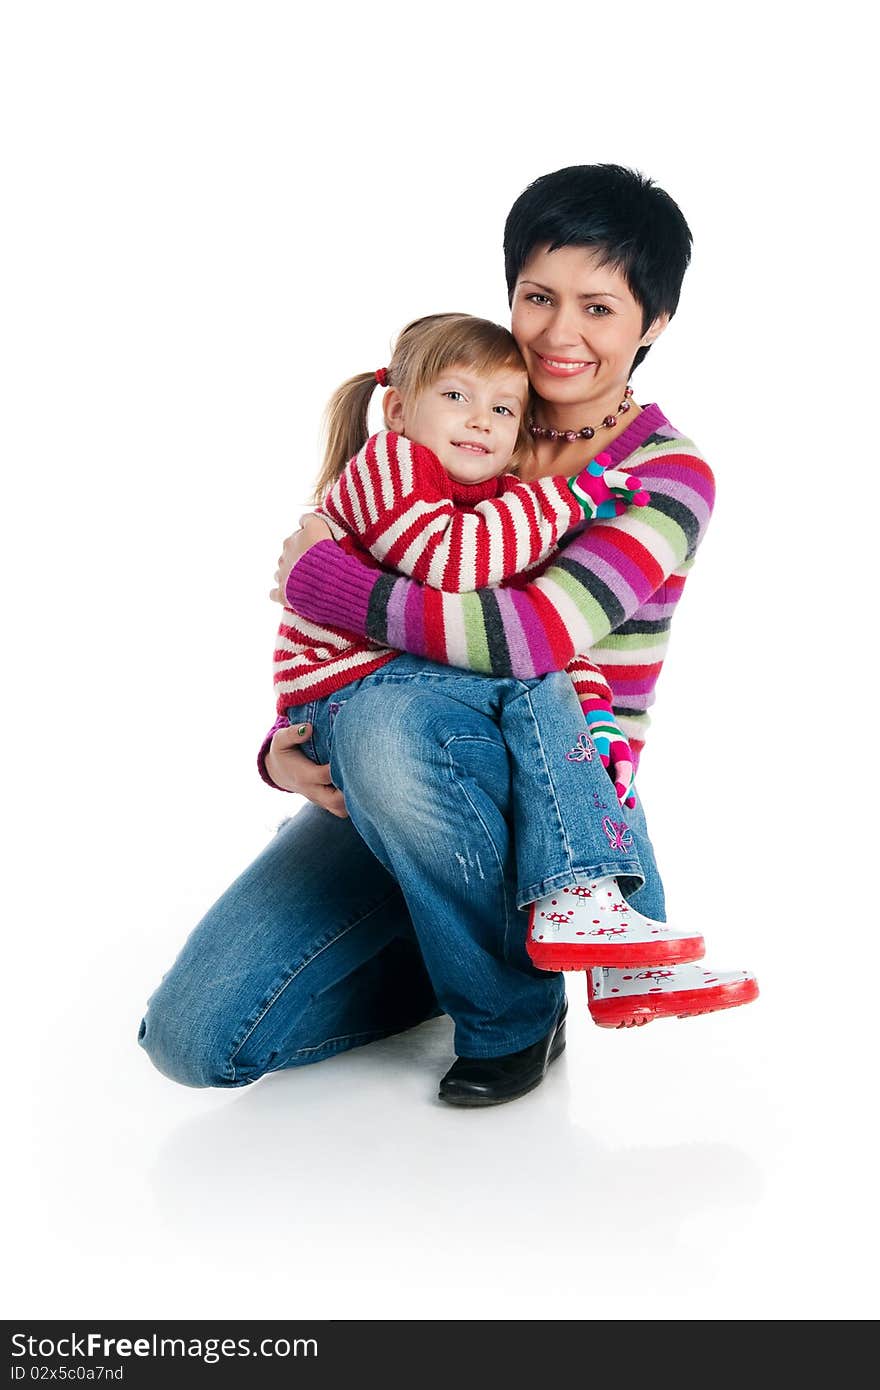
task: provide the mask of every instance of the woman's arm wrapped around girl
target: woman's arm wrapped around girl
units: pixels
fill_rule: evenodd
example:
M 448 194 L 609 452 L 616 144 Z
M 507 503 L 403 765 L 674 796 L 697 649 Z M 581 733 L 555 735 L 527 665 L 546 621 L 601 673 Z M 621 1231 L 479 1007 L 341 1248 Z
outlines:
M 713 510 L 715 487 L 711 469 L 690 441 L 680 436 L 649 442 L 632 460 L 650 497 L 648 504 L 610 519 L 596 521 L 560 549 L 552 563 L 527 584 L 457 594 L 434 590 L 411 579 L 376 572 L 327 541 L 310 547 L 286 577 L 284 592 L 293 609 L 311 621 L 333 623 L 346 630 L 435 661 L 496 675 L 526 678 L 565 668 L 575 655 L 588 654 L 604 666 L 598 647 L 624 624 L 639 620 L 640 611 L 665 587 L 664 617 L 656 620 L 658 640 L 665 632 Z

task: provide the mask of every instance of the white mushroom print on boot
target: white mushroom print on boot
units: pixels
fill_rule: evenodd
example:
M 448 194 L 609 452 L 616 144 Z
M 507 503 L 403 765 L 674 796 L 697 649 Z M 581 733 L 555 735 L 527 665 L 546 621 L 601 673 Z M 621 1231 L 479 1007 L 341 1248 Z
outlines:
M 589 882 L 559 889 L 530 905 L 527 949 L 533 963 L 543 970 L 580 970 L 598 966 L 631 967 L 667 965 L 698 960 L 704 955 L 705 945 L 701 933 L 683 931 L 640 914 L 627 903 L 614 876 L 605 876 Z
M 661 1017 L 689 1017 L 739 1006 L 757 999 L 759 992 L 756 977 L 748 970 L 714 971 L 700 964 L 685 964 L 676 966 L 638 970 L 623 970 L 612 968 L 594 968 L 587 973 L 589 1009 L 594 1022 L 601 1027 L 614 1028 L 639 1026 Z

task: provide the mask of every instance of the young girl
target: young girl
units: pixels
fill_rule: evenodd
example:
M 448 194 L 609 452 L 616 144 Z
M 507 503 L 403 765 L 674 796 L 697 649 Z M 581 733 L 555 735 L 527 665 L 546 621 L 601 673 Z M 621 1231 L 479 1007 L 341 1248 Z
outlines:
M 354 377 L 337 390 L 328 409 L 328 447 L 315 498 L 335 540 L 377 567 L 411 576 L 436 589 L 436 605 L 426 621 L 443 624 L 443 594 L 514 585 L 538 573 L 570 527 L 648 502 L 637 477 L 607 466 L 611 458 L 601 455 L 572 479 L 546 478 L 525 485 L 511 472 L 530 447 L 525 425 L 529 390 L 525 366 L 511 333 L 495 324 L 458 313 L 420 318 L 401 332 L 388 369 Z M 703 938 L 635 911 L 625 898 L 644 881 L 650 846 L 644 824 L 628 823 L 618 805 L 635 808 L 631 751 L 611 711 L 611 691 L 598 667 L 578 656 L 566 670 L 530 680 L 485 680 L 485 698 L 491 702 L 511 759 L 519 908 L 529 907 L 528 953 L 542 970 L 664 966 L 698 960 L 704 953 Z M 401 655 L 393 649 L 303 620 L 288 606 L 281 619 L 275 655 L 276 729 L 288 723 L 326 730 L 319 749 L 313 737 L 303 750 L 317 762 L 332 761 L 332 724 L 344 701 Z M 368 404 L 377 383 L 388 387 L 383 409 L 389 429 L 366 440 Z M 469 633 L 446 634 L 467 648 Z

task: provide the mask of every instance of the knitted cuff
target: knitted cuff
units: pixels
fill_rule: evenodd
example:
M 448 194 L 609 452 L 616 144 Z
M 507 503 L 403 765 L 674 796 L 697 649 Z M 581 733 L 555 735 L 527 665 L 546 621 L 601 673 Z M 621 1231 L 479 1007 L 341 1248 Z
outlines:
M 582 487 L 581 482 L 587 471 L 583 470 L 581 474 L 566 479 L 566 487 L 573 504 L 577 509 L 580 515 L 590 520 L 596 515 L 597 504 L 589 494 Z
M 333 540 L 325 540 L 311 547 L 296 563 L 288 576 L 285 591 L 287 601 L 297 614 L 313 622 L 340 628 L 366 636 L 366 623 L 370 596 L 380 572 L 361 563 L 356 557 L 347 555 Z
M 583 521 L 586 514 L 582 503 L 579 497 L 575 492 L 572 485 L 577 479 L 559 476 L 555 478 L 543 480 L 548 483 L 555 484 L 558 497 L 567 505 L 569 512 L 569 526 L 573 526 Z M 563 534 L 561 531 L 559 538 L 561 540 Z
M 613 695 L 610 687 L 601 672 L 596 668 L 583 670 L 570 664 L 568 668 L 573 680 L 580 704 L 584 712 L 599 708 L 611 712 L 613 705 Z
M 280 729 L 287 726 L 288 720 L 280 714 L 275 723 L 264 739 L 257 756 L 257 765 L 260 777 L 268 785 L 274 789 L 282 791 L 289 791 L 289 789 L 278 787 L 271 778 L 266 769 L 266 758 L 271 745 L 274 734 Z

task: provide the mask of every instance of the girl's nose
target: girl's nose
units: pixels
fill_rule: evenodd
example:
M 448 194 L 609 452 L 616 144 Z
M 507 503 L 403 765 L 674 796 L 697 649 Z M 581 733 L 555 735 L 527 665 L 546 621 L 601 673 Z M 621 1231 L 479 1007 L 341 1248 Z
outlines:
M 491 425 L 491 413 L 489 408 L 475 404 L 470 412 L 468 422 L 470 427 L 484 430 L 488 430 Z

